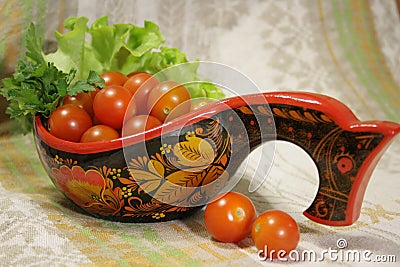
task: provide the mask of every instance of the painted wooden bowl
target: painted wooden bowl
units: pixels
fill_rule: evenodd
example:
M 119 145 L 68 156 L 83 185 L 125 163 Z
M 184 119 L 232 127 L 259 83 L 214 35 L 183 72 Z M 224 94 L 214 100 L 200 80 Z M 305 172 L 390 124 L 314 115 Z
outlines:
M 318 191 L 312 203 L 304 213 L 309 219 L 322 224 L 337 226 L 353 224 L 358 218 L 365 190 L 375 166 L 395 135 L 400 132 L 400 125 L 392 122 L 378 121 L 360 122 L 344 104 L 328 96 L 297 92 L 274 92 L 232 97 L 212 104 L 146 132 L 110 141 L 87 143 L 74 143 L 58 139 L 45 130 L 43 118 L 37 116 L 34 121 L 35 141 L 42 164 L 56 187 L 77 205 L 90 214 L 103 219 L 125 222 L 157 222 L 185 217 L 205 205 L 208 201 L 225 188 L 243 160 L 256 148 L 268 141 L 281 140 L 290 142 L 305 150 L 317 167 L 319 175 Z

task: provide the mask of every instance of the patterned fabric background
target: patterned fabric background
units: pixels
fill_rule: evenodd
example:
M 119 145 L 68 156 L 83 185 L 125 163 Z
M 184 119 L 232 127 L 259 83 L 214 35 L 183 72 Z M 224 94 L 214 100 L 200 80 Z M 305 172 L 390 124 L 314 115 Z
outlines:
M 40 26 L 48 51 L 55 49 L 53 31 L 62 31 L 62 23 L 68 16 L 86 16 L 92 21 L 98 17 L 108 15 L 111 23 L 126 22 L 142 25 L 144 20 L 152 20 L 159 25 L 168 45 L 181 48 L 189 58 L 215 61 L 235 68 L 249 77 L 264 91 L 307 91 L 321 93 L 337 98 L 351 108 L 360 120 L 388 120 L 400 123 L 400 21 L 396 1 L 362 0 L 293 0 L 276 1 L 254 0 L 189 0 L 137 1 L 115 0 L 21 0 L 0 0 L 0 77 L 10 75 L 22 50 L 25 30 L 32 20 Z M 55 190 L 38 160 L 31 136 L 12 135 L 7 132 L 8 126 L 2 113 L 0 120 L 0 149 L 0 266 L 190 266 L 255 266 L 268 264 L 257 259 L 257 252 L 249 238 L 235 244 L 222 244 L 211 239 L 205 229 L 202 217 L 202 211 L 187 219 L 155 224 L 125 224 L 95 219 L 84 214 Z M 398 263 L 400 259 L 400 184 L 397 180 L 400 174 L 400 141 L 398 137 L 383 156 L 373 174 L 365 196 L 360 219 L 353 226 L 333 228 L 319 225 L 305 218 L 302 213 L 312 201 L 318 185 L 316 168 L 305 152 L 289 144 L 278 142 L 274 163 L 264 184 L 254 194 L 247 191 L 250 176 L 245 176 L 235 189 L 248 195 L 254 202 L 258 212 L 273 208 L 287 211 L 300 223 L 301 239 L 298 250 L 312 249 L 318 252 L 330 248 L 336 249 L 336 240 L 343 237 L 348 243 L 348 249 L 369 250 L 375 255 L 395 255 Z M 365 262 L 327 260 L 318 264 L 356 265 L 365 266 Z M 0 99 L 0 111 L 5 109 L 6 102 Z M 300 265 L 313 264 L 309 262 L 296 262 Z

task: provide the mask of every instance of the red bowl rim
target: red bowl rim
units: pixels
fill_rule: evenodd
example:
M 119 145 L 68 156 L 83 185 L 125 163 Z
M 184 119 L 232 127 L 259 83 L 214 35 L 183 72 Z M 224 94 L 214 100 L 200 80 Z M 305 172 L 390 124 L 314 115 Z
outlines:
M 385 122 L 360 122 L 348 107 L 339 101 L 329 96 L 313 93 L 288 91 L 290 92 L 272 92 L 237 96 L 217 101 L 197 110 L 184 115 L 160 126 L 149 130 L 145 132 L 108 141 L 103 141 L 87 143 L 80 143 L 63 140 L 50 134 L 45 127 L 40 116 L 36 116 L 34 120 L 34 131 L 37 138 L 49 146 L 56 149 L 67 152 L 81 154 L 89 154 L 119 149 L 125 146 L 151 139 L 172 131 L 181 129 L 185 125 L 191 124 L 207 118 L 211 117 L 224 110 L 251 104 L 263 104 L 267 103 L 295 105 L 308 109 L 315 109 L 324 113 L 344 128 L 351 129 L 356 132 L 358 127 L 361 130 L 368 128 L 376 128 L 379 123 L 382 132 L 386 132 L 399 131 L 399 125 L 395 123 Z
M 248 104 L 261 104 L 266 103 L 268 97 L 266 93 L 233 97 L 217 101 L 199 109 L 191 112 L 155 128 L 149 130 L 145 132 L 129 136 L 125 136 L 114 140 L 93 142 L 83 143 L 67 141 L 56 137 L 50 134 L 43 123 L 43 118 L 40 116 L 36 116 L 34 120 L 34 131 L 39 140 L 51 147 L 62 151 L 79 154 L 89 154 L 121 149 L 122 147 L 151 139 L 172 131 L 181 129 L 184 125 L 195 123 L 201 120 L 212 117 L 214 115 L 224 110 L 233 108 Z

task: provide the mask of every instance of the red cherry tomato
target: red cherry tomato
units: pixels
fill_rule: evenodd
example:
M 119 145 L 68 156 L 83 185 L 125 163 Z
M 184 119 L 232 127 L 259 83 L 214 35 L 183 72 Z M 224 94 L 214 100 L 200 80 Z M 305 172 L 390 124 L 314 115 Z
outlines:
M 150 113 L 147 108 L 147 105 L 149 94 L 152 90 L 155 87 L 159 84 L 159 80 L 154 76 L 145 81 L 136 91 L 133 96 L 136 102 L 137 108 L 137 114 L 143 114 L 147 115 Z
M 150 115 L 138 115 L 132 117 L 126 121 L 125 122 L 123 126 L 122 133 L 123 136 L 127 136 L 143 132 L 145 131 L 156 127 L 162 125 L 162 123 L 156 118 Z
M 179 106 L 179 112 L 174 112 L 174 118 L 184 114 L 190 112 L 190 94 L 186 87 L 175 82 L 171 81 L 163 81 L 157 86 L 152 89 L 149 94 L 147 103 L 147 107 L 150 112 L 150 115 L 154 116 L 163 122 L 171 112 L 174 109 Z
M 132 97 L 132 95 L 129 90 L 121 86 L 115 85 L 111 85 L 113 86 L 108 86 L 98 92 L 94 100 L 93 107 L 94 113 L 98 121 L 115 129 L 121 129 L 123 123 L 124 117 Z
M 115 129 L 105 125 L 95 125 L 86 130 L 83 134 L 80 140 L 80 142 L 89 142 L 104 141 L 111 140 L 119 138 L 119 134 Z
M 90 94 L 88 93 L 80 92 L 82 93 L 79 93 L 74 96 L 66 95 L 63 99 L 63 105 L 69 104 L 82 108 L 91 116 L 93 115 L 93 100 Z
M 218 196 L 205 207 L 204 219 L 206 228 L 213 238 L 222 242 L 237 242 L 247 237 L 251 234 L 252 225 L 256 217 L 256 210 L 251 200 L 246 196 L 242 194 L 234 192 L 230 192 L 225 194 Z
M 115 72 L 111 71 L 109 72 L 105 72 L 100 75 L 104 80 L 106 86 L 114 85 L 118 85 L 122 86 L 127 80 L 128 79 L 127 76 L 119 72 Z
M 48 122 L 49 128 L 49 132 L 53 135 L 61 139 L 74 142 L 79 142 L 81 137 L 84 132 L 92 126 L 92 119 L 85 110 L 76 106 L 72 105 L 63 105 L 54 110 L 50 116 Z
M 145 72 L 140 72 L 142 73 L 138 73 L 128 78 L 128 79 L 124 84 L 123 86 L 129 90 L 133 94 L 135 94 L 139 87 L 143 85 L 144 81 L 145 82 L 152 77 L 152 75 Z
M 257 249 L 262 250 L 265 258 L 275 258 L 288 256 L 290 252 L 296 248 L 300 238 L 300 233 L 298 225 L 294 219 L 288 214 L 279 210 L 270 210 L 263 213 L 257 217 L 252 226 L 252 238 Z
M 132 71 L 134 72 L 130 72 L 127 76 L 129 78 L 137 74 L 142 73 L 146 73 L 148 72 L 140 71 Z

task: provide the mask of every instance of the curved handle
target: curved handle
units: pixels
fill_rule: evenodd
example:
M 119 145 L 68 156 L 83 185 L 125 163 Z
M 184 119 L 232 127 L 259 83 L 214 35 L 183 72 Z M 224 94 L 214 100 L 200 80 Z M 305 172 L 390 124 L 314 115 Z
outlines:
M 300 147 L 308 153 L 317 167 L 319 175 L 319 184 L 318 191 L 313 202 L 304 213 L 309 219 L 322 224 L 336 226 L 350 225 L 358 219 L 363 198 L 370 177 L 378 161 L 394 136 L 400 132 L 400 125 L 392 122 L 360 122 L 344 104 L 332 98 L 321 95 L 308 93 L 281 92 L 259 95 L 246 96 L 239 100 L 233 101 L 230 105 L 240 118 L 247 131 L 251 149 L 258 147 L 262 142 L 269 141 L 274 139 L 271 123 L 273 118 L 276 128 L 276 139 L 290 142 Z M 234 141 L 232 146 L 239 153 L 243 145 L 233 132 L 231 136 Z M 227 131 L 234 131 L 235 125 Z M 266 99 L 269 104 L 261 104 Z M 235 160 L 234 156 L 231 160 Z

